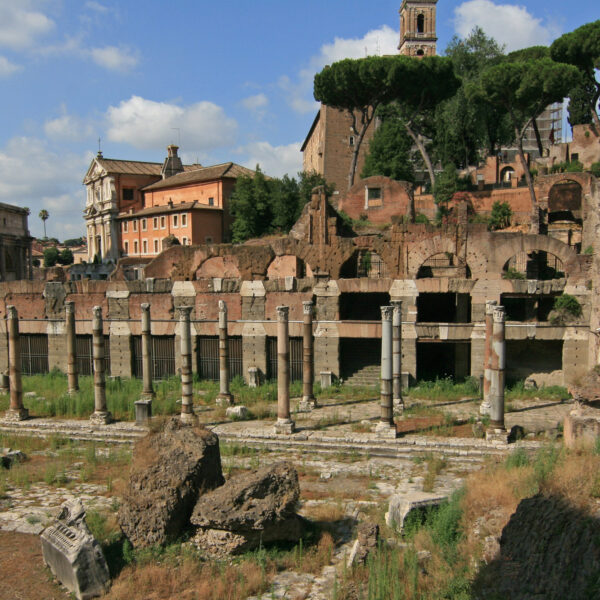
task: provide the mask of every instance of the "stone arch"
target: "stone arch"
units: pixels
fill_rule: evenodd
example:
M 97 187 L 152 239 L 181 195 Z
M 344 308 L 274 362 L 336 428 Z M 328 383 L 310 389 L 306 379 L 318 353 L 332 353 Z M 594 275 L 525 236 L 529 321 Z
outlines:
M 456 243 L 450 238 L 445 236 L 440 235 L 424 240 L 415 246 L 409 251 L 407 263 L 407 270 L 410 278 L 416 278 L 418 272 L 421 266 L 430 258 L 438 254 L 447 253 L 456 254 Z
M 552 255 L 556 257 L 561 261 L 564 268 L 565 276 L 571 275 L 579 270 L 576 252 L 566 244 L 552 237 L 532 234 L 524 234 L 511 236 L 510 240 L 498 245 L 494 248 L 495 267 L 500 274 L 505 265 L 511 258 L 520 253 L 531 254 L 535 252 L 544 252 Z
M 223 256 L 216 256 L 205 259 L 198 267 L 195 273 L 195 279 L 205 279 L 217 277 L 222 278 L 240 278 L 240 272 L 238 266 L 238 262 L 236 258 L 229 255 Z
M 450 252 L 442 252 L 434 255 L 428 258 L 419 268 L 416 275 L 417 279 L 429 278 L 448 277 L 467 279 L 471 279 L 471 271 L 468 265 L 455 254 Z
M 312 269 L 298 256 L 291 254 L 283 254 L 273 258 L 267 268 L 267 279 L 278 279 L 288 276 L 292 276 L 297 278 L 308 277 L 312 277 Z
M 507 183 L 509 183 L 515 176 L 515 170 L 514 168 L 510 166 L 505 166 L 500 172 L 500 182 Z
M 417 33 L 424 33 L 425 31 L 425 17 L 423 13 L 419 13 L 417 16 L 416 22 L 417 28 Z

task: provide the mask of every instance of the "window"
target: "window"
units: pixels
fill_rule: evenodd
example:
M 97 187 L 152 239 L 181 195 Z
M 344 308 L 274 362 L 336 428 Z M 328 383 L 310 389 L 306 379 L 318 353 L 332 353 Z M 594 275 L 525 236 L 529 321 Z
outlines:
M 182 214 L 181 217 L 181 227 L 186 227 L 187 225 L 187 214 Z
M 355 142 L 355 140 L 354 136 L 350 136 L 349 139 L 349 144 L 350 146 L 354 146 Z
M 124 254 L 127 255 L 129 254 L 129 243 L 130 242 L 126 241 L 124 243 Z
M 424 56 L 424 50 L 420 49 L 418 49 L 416 53 L 417 56 Z
M 187 245 L 189 244 L 188 239 L 185 235 L 183 238 L 182 236 L 182 245 Z
M 154 230 L 158 230 L 159 228 L 159 221 L 158 217 L 154 217 L 153 220 L 153 228 Z
M 173 221 L 173 226 L 174 228 L 178 228 L 178 215 L 173 215 L 172 219 Z
M 158 239 L 154 239 L 154 253 L 157 254 L 159 253 L 159 241 Z
M 146 218 L 142 218 L 141 223 L 142 231 L 146 231 L 147 229 L 147 220 Z
M 148 243 L 146 239 L 145 238 L 142 242 L 143 254 L 146 255 L 148 254 Z
M 123 188 L 122 193 L 123 201 L 133 201 L 134 199 L 134 189 L 132 188 Z
M 419 14 L 417 17 L 417 33 L 424 33 L 424 24 L 425 18 L 423 14 Z
M 209 197 L 208 200 L 208 205 L 210 206 L 214 206 L 214 197 Z
M 135 254 L 139 254 L 139 247 L 138 240 L 134 240 L 134 247 L 133 245 L 134 250 L 133 253 Z
M 138 228 L 138 223 L 137 219 L 134 219 L 132 222 L 132 228 L 134 232 L 137 232 Z
M 163 216 L 159 219 L 161 219 L 161 229 L 165 229 L 166 225 L 165 217 Z
M 128 223 L 127 221 L 123 221 L 122 224 L 122 231 L 125 233 L 129 232 L 128 231 Z

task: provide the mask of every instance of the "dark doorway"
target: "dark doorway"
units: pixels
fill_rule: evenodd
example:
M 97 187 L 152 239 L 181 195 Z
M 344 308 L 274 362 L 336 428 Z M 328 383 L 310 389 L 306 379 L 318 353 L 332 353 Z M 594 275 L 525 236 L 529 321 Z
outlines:
M 512 382 L 522 380 L 534 373 L 549 373 L 553 371 L 562 369 L 563 340 L 530 340 L 506 340 L 506 375 L 507 381 Z
M 367 375 L 376 382 L 379 376 L 381 360 L 381 339 L 377 338 L 340 338 L 340 371 L 342 379 L 347 379 L 361 372 Z
M 470 342 L 417 342 L 417 380 L 432 380 L 450 377 L 458 381 L 463 380 L 470 375 Z
M 340 320 L 358 320 L 381 321 L 381 306 L 386 306 L 390 304 L 390 296 L 386 293 L 341 293 L 339 301 Z
M 471 298 L 469 294 L 444 293 L 421 293 L 417 298 L 417 322 L 433 323 L 437 322 L 448 323 L 469 323 L 471 319 Z

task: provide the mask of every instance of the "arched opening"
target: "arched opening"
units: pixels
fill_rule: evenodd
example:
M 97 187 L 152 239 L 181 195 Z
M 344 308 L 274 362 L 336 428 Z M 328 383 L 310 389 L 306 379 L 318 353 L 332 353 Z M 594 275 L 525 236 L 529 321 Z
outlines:
M 534 250 L 530 252 L 521 252 L 515 255 L 508 260 L 503 267 L 502 277 L 506 279 L 524 279 L 547 280 L 557 279 L 565 277 L 563 262 L 557 256 L 541 250 Z
M 467 279 L 471 279 L 471 272 L 466 262 L 451 252 L 441 252 L 430 257 L 422 264 L 417 273 L 416 279 L 425 278 L 432 278 L 447 277 Z
M 514 168 L 507 166 L 502 169 L 500 173 L 500 181 L 504 184 L 510 184 L 511 180 L 515 177 L 515 172 Z
M 580 184 L 571 180 L 565 180 L 552 186 L 549 193 L 548 202 L 548 234 L 560 240 L 579 251 L 581 247 L 582 225 L 582 189 Z
M 288 276 L 299 278 L 301 278 L 312 275 L 312 271 L 308 276 L 306 266 L 303 260 L 294 255 L 283 255 L 281 256 L 277 256 L 270 264 L 267 270 L 267 279 L 279 279 Z
M 362 251 L 359 256 L 358 260 L 357 275 L 358 277 L 379 278 L 383 278 L 388 277 L 387 267 L 381 257 L 377 253 L 370 251 Z
M 418 49 L 416 53 L 417 56 L 424 56 L 424 51 L 422 49 Z
M 419 14 L 417 17 L 417 33 L 424 33 L 424 28 L 425 18 L 423 14 Z
M 224 257 L 212 257 L 203 262 L 197 270 L 195 276 L 195 280 L 211 278 L 239 278 L 240 276 L 236 260 L 232 257 L 226 256 Z
M 351 257 L 346 260 L 343 264 L 340 269 L 340 278 L 354 278 L 357 276 L 358 262 L 358 252 L 354 252 Z

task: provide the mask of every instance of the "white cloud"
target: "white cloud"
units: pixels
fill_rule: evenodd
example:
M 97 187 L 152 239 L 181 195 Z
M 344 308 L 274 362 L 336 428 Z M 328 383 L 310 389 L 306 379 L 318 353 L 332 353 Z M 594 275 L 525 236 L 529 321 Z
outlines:
M 188 153 L 193 152 L 205 153 L 215 148 L 227 146 L 234 142 L 237 129 L 237 121 L 226 116 L 223 108 L 210 102 L 200 102 L 183 107 L 172 103 L 151 101 L 138 96 L 133 96 L 117 105 L 109 107 L 106 115 L 108 122 L 108 138 L 112 141 L 124 143 L 140 149 L 158 149 L 177 139 L 175 129 L 179 129 L 182 135 L 182 145 Z
M 0 77 L 6 77 L 11 75 L 22 68 L 18 64 L 13 63 L 3 56 L 0 56 Z
M 107 6 L 105 6 L 98 2 L 92 0 L 88 0 L 85 4 L 85 8 L 86 8 L 93 11 L 101 13 L 105 13 L 109 10 Z
M 267 106 L 269 105 L 269 101 L 267 97 L 264 93 L 259 93 L 245 98 L 241 101 L 241 105 L 254 115 L 258 120 L 262 120 L 266 116 L 267 110 Z
M 332 43 L 324 44 L 320 49 L 319 53 L 310 59 L 307 67 L 300 70 L 296 79 L 292 80 L 285 75 L 280 78 L 278 84 L 287 96 L 288 102 L 296 112 L 304 113 L 316 110 L 318 105 L 312 98 L 313 81 L 314 75 L 327 65 L 345 58 L 361 58 L 366 56 L 377 55 L 396 54 L 399 40 L 399 32 L 386 25 L 370 31 L 360 38 L 340 38 L 336 37 Z
M 130 49 L 126 48 L 120 48 L 113 46 L 107 46 L 100 48 L 92 48 L 89 52 L 93 61 L 98 65 L 109 70 L 124 72 L 131 71 L 139 62 L 137 55 Z
M 495 4 L 490 0 L 468 0 L 454 9 L 454 25 L 456 33 L 461 37 L 467 37 L 475 26 L 479 26 L 486 34 L 505 46 L 507 52 L 534 45 L 548 45 L 560 32 L 555 26 L 549 23 L 544 23 L 541 19 L 533 17 L 524 6 L 508 4 Z
M 260 142 L 254 142 L 237 149 L 236 152 L 249 156 L 243 163 L 246 167 L 254 169 L 258 163 L 265 174 L 272 176 L 280 177 L 287 173 L 290 176 L 294 176 L 302 170 L 302 155 L 300 151 L 301 143 L 298 142 L 286 145 L 276 146 L 272 146 L 269 142 L 264 141 Z
M 30 7 L 31 3 L 24 1 L 16 2 L 9 0 L 2 0 L 0 3 L 0 46 L 5 46 L 14 49 L 20 49 L 28 47 L 32 45 L 38 37 L 47 33 L 54 28 L 54 22 L 44 14 Z
M 62 238 L 84 233 L 85 227 L 82 212 L 85 202 L 82 180 L 91 159 L 91 154 L 73 154 L 53 151 L 47 143 L 37 138 L 27 137 L 17 137 L 9 140 L 4 148 L 0 148 L 0 202 L 21 206 L 28 206 L 31 210 L 29 225 L 33 235 L 41 236 L 43 232 L 41 221 L 36 217 L 42 208 L 49 210 L 50 218 L 47 222 L 48 235 Z
M 44 125 L 44 129 L 46 136 L 52 140 L 81 141 L 89 138 L 94 134 L 95 129 L 91 122 L 74 115 L 71 115 L 66 112 L 66 107 L 63 106 L 61 110 L 63 114 L 57 118 L 46 121 Z

